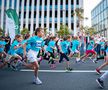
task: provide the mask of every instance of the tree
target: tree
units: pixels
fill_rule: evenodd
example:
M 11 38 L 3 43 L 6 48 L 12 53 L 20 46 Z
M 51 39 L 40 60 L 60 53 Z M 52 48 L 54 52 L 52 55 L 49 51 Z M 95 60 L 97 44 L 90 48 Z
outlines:
M 84 18 L 84 9 L 80 8 L 76 8 L 75 11 L 76 12 L 71 14 L 74 15 L 76 14 L 77 18 L 78 18 L 77 23 L 77 28 L 78 26 L 81 31 L 82 31 L 84 26 L 83 25 L 82 23 L 84 22 L 82 22 L 85 18 L 85 20 L 89 20 L 88 19 L 87 17 Z
M 0 36 L 4 35 L 3 34 L 3 30 L 4 29 L 0 28 Z
M 95 34 L 96 34 L 96 30 L 92 27 L 89 27 L 87 26 L 83 28 L 85 32 L 85 34 L 89 34 L 91 36 Z
M 28 32 L 29 34 L 29 30 L 27 28 L 23 28 L 21 31 L 21 35 L 23 35 L 23 38 Z
M 69 28 L 65 25 L 60 25 L 60 29 L 61 30 L 57 31 L 58 36 L 63 36 L 61 37 L 66 36 L 70 34 L 69 32 Z
M 77 24 L 77 28 L 78 26 L 81 31 L 82 29 L 81 30 L 82 25 L 82 20 L 84 20 L 84 15 L 83 17 L 84 9 L 80 8 L 76 8 L 75 12 L 77 17 L 78 17 Z
M 44 29 L 45 37 L 48 33 L 47 29 L 49 29 L 45 27 Z

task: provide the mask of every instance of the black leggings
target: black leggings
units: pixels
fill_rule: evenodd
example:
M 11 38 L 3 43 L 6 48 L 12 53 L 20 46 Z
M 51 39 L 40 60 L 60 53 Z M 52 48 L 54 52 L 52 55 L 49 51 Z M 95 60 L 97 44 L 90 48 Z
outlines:
M 60 53 L 60 58 L 59 62 L 63 62 L 62 61 L 64 57 L 68 62 L 69 60 L 68 56 L 64 53 Z

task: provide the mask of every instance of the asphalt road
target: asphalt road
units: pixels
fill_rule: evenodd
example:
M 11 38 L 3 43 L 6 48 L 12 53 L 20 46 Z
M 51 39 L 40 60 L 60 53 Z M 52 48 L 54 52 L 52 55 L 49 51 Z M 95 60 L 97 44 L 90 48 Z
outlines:
M 75 61 L 73 58 L 71 61 L 71 66 L 73 69 L 73 71 L 71 72 L 65 72 L 64 68 L 65 64 L 65 62 L 61 63 L 62 64 L 57 63 L 55 70 L 51 70 L 51 69 L 48 64 L 47 61 L 43 61 L 40 66 L 40 70 L 42 70 L 43 71 L 39 71 L 39 78 L 42 80 L 43 84 L 41 85 L 36 85 L 32 84 L 33 76 L 33 72 L 28 69 L 22 69 L 25 70 L 29 70 L 27 71 L 13 71 L 9 69 L 5 68 L 0 70 L 0 90 L 101 90 L 97 84 L 95 80 L 101 75 L 97 75 L 95 71 L 94 71 L 96 67 L 100 66 L 103 62 L 103 60 L 101 60 L 96 64 L 95 65 L 92 61 L 88 60 L 84 63 L 75 63 Z M 108 90 L 108 80 L 106 80 L 105 83 L 105 88 L 102 90 Z M 103 70 L 107 70 L 108 68 L 108 66 L 103 69 Z M 48 70 L 50 71 L 45 71 Z

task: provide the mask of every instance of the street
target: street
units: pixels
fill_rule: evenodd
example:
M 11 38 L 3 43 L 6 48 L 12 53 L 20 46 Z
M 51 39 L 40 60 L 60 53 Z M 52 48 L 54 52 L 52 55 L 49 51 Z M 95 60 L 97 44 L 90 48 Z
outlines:
M 73 71 L 69 72 L 67 72 L 64 70 L 65 62 L 59 64 L 58 62 L 57 65 L 55 69 L 54 70 L 50 69 L 50 68 L 47 61 L 42 61 L 40 67 L 39 74 L 39 78 L 42 80 L 43 84 L 41 85 L 36 85 L 32 84 L 33 76 L 33 71 L 29 69 L 22 69 L 19 71 L 13 71 L 7 68 L 3 69 L 0 70 L 0 89 L 3 90 L 101 90 L 95 80 L 100 76 L 95 72 L 95 68 L 101 65 L 101 64 L 105 61 L 101 60 L 97 63 L 96 64 L 89 60 L 85 61 L 85 63 L 80 62 L 76 64 L 74 59 L 73 59 L 69 61 L 71 61 L 71 66 L 73 69 Z M 105 82 L 105 86 L 104 90 L 108 90 L 108 83 L 106 80 Z M 108 67 L 105 67 L 103 70 L 103 72 L 107 70 Z

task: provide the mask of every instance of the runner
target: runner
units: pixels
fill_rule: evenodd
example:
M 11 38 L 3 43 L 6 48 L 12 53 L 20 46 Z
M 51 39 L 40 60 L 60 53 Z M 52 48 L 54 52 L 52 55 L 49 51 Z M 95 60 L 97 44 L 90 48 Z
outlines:
M 70 45 L 71 37 L 72 36 L 67 36 L 67 38 L 63 38 L 65 39 L 61 42 L 60 47 L 60 51 L 61 49 L 60 54 L 60 58 L 59 62 L 60 64 L 63 60 L 64 58 L 66 61 L 66 69 L 67 71 L 71 71 L 72 69 L 70 66 L 70 64 L 68 56 L 67 56 L 69 53 L 68 49 Z
M 35 35 L 28 40 L 27 43 L 28 44 L 32 45 L 31 46 L 31 49 L 28 51 L 27 56 L 27 57 L 29 64 L 28 63 L 24 63 L 25 66 L 30 68 L 34 70 L 34 78 L 33 83 L 38 85 L 42 84 L 42 82 L 38 77 L 38 72 L 39 66 L 38 62 L 37 57 L 38 54 L 40 49 L 42 49 L 43 43 L 43 39 L 42 38 L 44 35 L 44 29 L 40 28 L 37 28 L 35 31 Z
M 93 62 L 96 63 L 96 59 L 97 55 L 94 49 L 95 47 L 95 43 L 93 37 L 91 37 L 91 39 L 89 43 L 88 44 L 87 49 L 85 55 L 81 57 L 82 62 L 84 62 L 87 57 L 91 54 L 92 54 Z
M 69 57 L 71 57 L 75 54 L 78 54 L 78 57 L 76 58 L 76 62 L 79 62 L 80 60 L 80 54 L 79 47 L 80 49 L 80 44 L 79 40 L 77 36 L 76 35 L 72 41 L 72 47 L 70 51 L 71 51 Z
M 106 66 L 108 65 L 108 42 L 106 42 L 106 47 L 105 54 L 105 58 L 104 56 L 105 61 L 100 67 L 96 68 L 96 72 L 99 74 L 101 74 L 100 70 Z

